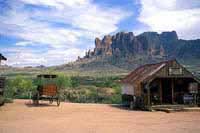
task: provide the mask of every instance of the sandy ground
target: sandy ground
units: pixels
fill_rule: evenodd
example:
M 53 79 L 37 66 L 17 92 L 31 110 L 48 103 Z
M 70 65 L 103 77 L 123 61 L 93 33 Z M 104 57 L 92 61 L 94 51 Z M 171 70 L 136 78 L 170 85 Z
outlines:
M 175 113 L 153 112 L 131 111 L 114 107 L 110 105 L 100 104 L 83 104 L 61 103 L 60 108 L 54 105 L 50 105 L 45 102 L 39 107 L 32 106 L 29 101 L 21 100 L 15 100 L 15 102 L 11 104 L 7 104 L 0 108 L 0 133 L 46 133 L 44 132 L 53 133 L 117 133 L 156 133 L 160 132 L 165 133 L 200 133 L 200 112 L 183 112 Z

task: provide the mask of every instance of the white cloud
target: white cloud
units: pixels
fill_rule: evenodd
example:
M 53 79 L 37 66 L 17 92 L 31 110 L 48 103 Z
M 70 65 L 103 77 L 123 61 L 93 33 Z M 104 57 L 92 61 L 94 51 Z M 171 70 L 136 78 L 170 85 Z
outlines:
M 126 17 L 131 14 L 118 8 L 109 9 L 109 8 L 100 7 L 89 0 L 66 0 L 68 1 L 62 0 L 17 0 L 25 3 L 25 5 L 30 4 L 38 6 L 45 6 L 50 7 L 46 10 L 42 10 L 38 9 L 30 12 L 24 9 L 22 5 L 20 9 L 18 8 L 9 12 L 9 15 L 2 17 L 0 17 L 2 30 L 0 30 L 0 34 L 2 32 L 5 34 L 12 34 L 25 40 L 39 43 L 44 44 L 48 44 L 54 47 L 60 47 L 64 45 L 72 44 L 76 44 L 78 38 L 83 37 L 93 39 L 86 33 L 91 33 L 95 35 L 102 35 L 110 33 L 116 31 L 118 28 L 117 24 Z M 60 23 L 68 26 L 66 27 L 58 27 L 51 24 Z M 6 32 L 10 30 L 12 32 Z
M 69 47 L 69 45 L 71 45 L 75 44 L 79 35 L 78 31 L 68 29 L 53 27 L 47 23 L 43 23 L 38 21 L 32 20 L 30 15 L 27 13 L 21 13 L 19 14 L 15 11 L 11 11 L 13 12 L 10 12 L 9 16 L 5 16 L 1 17 L 0 18 L 1 22 L 0 23 L 0 33 L 2 34 L 11 35 L 22 39 L 27 41 L 34 42 L 30 44 L 36 43 L 35 44 L 35 45 L 39 45 L 37 43 L 41 44 L 45 44 L 50 46 L 53 47 Z M 8 17 L 9 17 L 9 21 L 8 18 Z
M 25 46 L 33 44 L 33 42 L 28 41 L 24 41 L 22 42 L 18 42 L 14 45 L 19 46 Z
M 164 1 L 158 0 L 141 0 L 141 12 L 139 17 L 138 20 L 143 23 L 150 27 L 145 30 L 151 30 L 160 32 L 161 31 L 167 31 L 176 30 L 180 38 L 187 39 L 195 39 L 200 37 L 200 29 L 198 25 L 200 22 L 200 1 L 194 0 L 189 1 L 183 0 L 168 0 Z M 197 5 L 199 6 L 194 6 Z
M 90 0 L 19 0 L 29 4 L 37 5 L 41 6 L 40 5 L 47 6 L 56 7 L 54 8 L 62 9 L 66 7 L 66 6 L 69 7 L 73 7 L 82 6 L 86 4 L 89 4 Z
M 84 51 L 82 51 L 83 47 L 88 48 L 94 40 L 94 37 L 99 36 L 113 32 L 118 30 L 118 26 L 119 22 L 130 15 L 130 13 L 126 11 L 119 8 L 100 7 L 91 0 L 15 0 L 10 3 L 11 4 L 10 8 L 4 15 L 0 15 L 0 34 L 14 37 L 23 41 L 16 42 L 16 47 L 9 50 L 10 52 L 8 59 L 8 65 L 18 65 L 24 66 L 38 64 L 53 65 L 65 63 L 76 59 L 79 54 L 83 57 Z M 40 50 L 37 46 L 48 48 L 48 49 L 45 53 Z M 30 45 L 36 48 L 35 50 L 29 48 Z M 82 48 L 78 47 L 83 44 Z
M 81 30 L 92 32 L 95 34 L 101 35 L 106 34 L 113 32 L 117 30 L 117 24 L 126 17 L 130 16 L 132 14 L 128 12 L 118 8 L 114 8 L 112 9 L 104 7 L 100 7 L 90 1 L 88 1 L 84 3 L 86 4 L 82 4 L 78 6 L 65 6 L 61 9 L 54 9 L 46 11 L 40 12 L 35 12 L 34 15 L 38 18 L 36 19 L 45 20 L 49 20 L 47 21 L 62 23 L 67 24 L 73 27 L 73 28 L 77 28 Z
M 4 51 L 6 54 L 7 59 L 6 64 L 13 66 L 22 66 L 39 65 L 41 62 L 41 64 L 45 63 L 45 61 L 43 57 L 38 57 L 42 54 L 34 50 L 28 48 L 20 47 L 13 47 L 11 48 L 5 48 L 0 51 Z
M 83 54 L 82 50 L 76 48 L 68 49 L 57 48 L 49 49 L 47 52 L 39 51 L 36 49 L 32 49 L 25 47 L 13 47 L 11 48 L 5 48 L 1 50 L 8 54 L 6 54 L 7 59 L 6 63 L 8 65 L 20 67 L 18 66 L 33 66 L 44 65 L 48 66 L 64 64 L 65 63 L 76 60 L 78 56 L 83 56 L 84 52 Z

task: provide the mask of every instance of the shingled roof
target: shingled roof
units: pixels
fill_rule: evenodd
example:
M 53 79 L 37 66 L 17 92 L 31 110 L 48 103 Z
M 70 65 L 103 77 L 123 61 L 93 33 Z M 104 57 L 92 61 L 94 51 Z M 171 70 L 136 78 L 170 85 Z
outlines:
M 154 64 L 147 64 L 139 67 L 132 72 L 123 79 L 120 81 L 123 83 L 136 83 L 143 82 L 145 80 L 150 78 L 157 72 L 166 65 L 170 62 L 175 61 L 173 60 L 168 60 L 170 61 L 166 61 Z
M 0 60 L 7 60 L 7 58 L 5 58 L 0 52 Z

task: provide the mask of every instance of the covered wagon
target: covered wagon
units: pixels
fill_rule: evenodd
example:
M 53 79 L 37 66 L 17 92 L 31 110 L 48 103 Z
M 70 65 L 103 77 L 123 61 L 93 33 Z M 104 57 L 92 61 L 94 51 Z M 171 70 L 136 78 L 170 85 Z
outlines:
M 51 105 L 54 102 L 52 101 L 56 101 L 58 107 L 60 104 L 60 98 L 58 88 L 55 82 L 55 81 L 57 77 L 57 75 L 51 75 L 47 74 L 45 75 L 39 75 L 38 74 L 37 79 L 39 83 L 37 87 L 37 91 L 36 92 L 33 96 L 32 99 L 33 99 L 33 103 L 37 105 L 39 104 L 39 100 L 48 100 Z

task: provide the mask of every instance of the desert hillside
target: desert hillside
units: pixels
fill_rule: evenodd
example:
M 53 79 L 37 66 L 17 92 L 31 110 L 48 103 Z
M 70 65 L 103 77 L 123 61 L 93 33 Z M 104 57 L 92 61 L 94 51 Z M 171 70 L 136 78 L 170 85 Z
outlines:
M 77 61 L 63 65 L 55 67 L 56 70 L 69 70 L 92 71 L 108 71 L 108 70 L 120 73 L 129 72 L 139 66 L 149 63 L 156 63 L 165 60 L 173 59 L 175 58 L 182 64 L 197 75 L 200 73 L 199 67 L 200 65 L 200 39 L 192 40 L 183 40 L 178 38 L 176 31 L 169 32 L 164 32 L 160 33 L 154 32 L 145 32 L 139 35 L 135 36 L 133 32 L 120 32 L 116 34 L 112 35 L 106 35 L 101 39 L 97 37 L 94 41 L 95 45 L 94 49 L 86 52 L 84 57 L 78 57 Z

